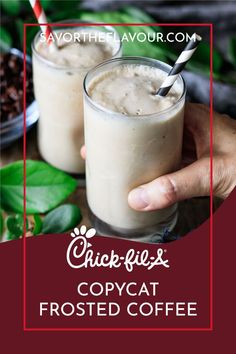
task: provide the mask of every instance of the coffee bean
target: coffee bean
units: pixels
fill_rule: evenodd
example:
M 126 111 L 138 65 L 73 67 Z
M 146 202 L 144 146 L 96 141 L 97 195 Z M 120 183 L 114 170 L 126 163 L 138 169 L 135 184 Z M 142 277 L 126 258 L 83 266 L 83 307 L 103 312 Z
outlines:
M 4 121 L 13 119 L 23 111 L 23 80 L 24 76 L 23 67 L 23 60 L 17 56 L 13 54 L 9 53 L 0 53 L 0 62 L 1 66 L 0 71 L 1 82 L 0 86 L 1 92 L 0 100 L 1 104 L 1 113 L 0 117 L 1 121 Z M 26 101 L 27 107 L 34 99 L 33 88 L 32 71 L 32 67 L 27 62 L 26 69 Z

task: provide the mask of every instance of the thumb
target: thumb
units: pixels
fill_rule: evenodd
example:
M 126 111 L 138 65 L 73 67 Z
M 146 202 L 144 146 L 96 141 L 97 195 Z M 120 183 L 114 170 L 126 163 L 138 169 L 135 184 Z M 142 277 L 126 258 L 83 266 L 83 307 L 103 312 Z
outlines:
M 159 177 L 151 182 L 134 189 L 128 194 L 128 202 L 131 207 L 136 210 L 150 211 L 164 208 L 169 206 L 178 201 L 189 198 L 200 196 L 205 196 L 210 194 L 210 158 L 202 158 L 190 165 L 176 172 Z

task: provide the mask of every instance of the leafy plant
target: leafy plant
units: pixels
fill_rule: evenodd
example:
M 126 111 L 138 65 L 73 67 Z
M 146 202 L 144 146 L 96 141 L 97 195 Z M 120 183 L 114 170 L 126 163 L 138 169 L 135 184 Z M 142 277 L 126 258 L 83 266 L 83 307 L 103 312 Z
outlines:
M 26 230 L 30 231 L 33 235 L 37 235 L 41 233 L 59 233 L 67 231 L 78 225 L 82 217 L 80 210 L 76 205 L 71 204 L 67 204 L 56 207 L 76 189 L 77 183 L 73 178 L 61 171 L 41 161 L 26 160 L 26 215 L 34 214 L 26 217 Z M 24 231 L 23 210 L 23 202 L 24 198 L 23 187 L 23 161 L 17 161 L 0 169 L 0 178 L 1 182 L 0 189 L 1 200 L 3 209 L 8 212 L 17 214 L 8 215 L 6 219 L 6 227 L 7 231 L 6 238 L 10 240 L 16 239 L 23 235 Z M 0 230 L 2 235 L 4 222 L 3 216 L 1 210 L 0 217 Z M 43 220 L 39 214 L 49 212 Z
M 40 234 L 41 230 L 42 230 L 42 226 L 43 224 L 41 218 L 38 214 L 34 214 L 36 215 L 33 215 L 34 225 L 34 227 L 32 231 L 33 235 L 37 235 Z
M 4 228 L 4 220 L 2 211 L 0 209 L 0 236 L 2 236 Z
M 7 51 L 11 48 L 12 44 L 12 39 L 10 33 L 4 27 L 0 26 L 0 47 L 1 51 Z
M 31 214 L 44 213 L 54 208 L 64 200 L 76 189 L 77 183 L 73 178 L 61 171 L 41 161 L 26 160 L 26 213 Z M 0 171 L 0 177 L 1 181 L 0 192 L 3 209 L 19 213 L 23 213 L 23 161 L 18 161 L 3 167 Z
M 18 214 L 13 216 L 12 215 L 8 216 L 6 220 L 6 226 L 8 231 L 7 234 L 7 239 L 10 240 L 17 239 L 23 234 L 24 230 L 24 221 L 23 216 L 22 214 Z M 26 218 L 26 231 L 28 228 L 28 221 Z
M 139 25 L 135 26 L 117 26 L 116 29 L 121 37 L 125 35 L 134 39 L 122 42 L 123 51 L 123 55 L 128 56 L 146 56 L 154 58 L 161 60 L 166 61 L 166 56 L 167 48 L 166 50 L 160 47 L 154 43 L 147 41 L 140 43 L 137 38 L 138 33 L 142 32 L 150 36 L 155 35 L 155 32 L 159 30 L 160 32 L 160 27 L 155 27 L 155 29 L 151 26 L 145 26 Z M 82 12 L 80 15 L 80 19 L 84 21 L 100 22 L 109 23 L 109 22 L 116 23 L 135 23 L 146 22 L 140 18 L 145 18 L 145 16 L 140 16 L 142 12 L 138 10 L 139 15 L 138 19 L 131 14 L 130 7 L 128 13 L 124 12 L 126 11 L 120 12 L 116 11 L 104 12 Z M 148 21 L 154 21 L 148 15 Z
M 188 62 L 187 67 L 188 69 L 198 71 L 198 72 L 208 74 L 209 72 L 210 52 L 210 48 L 208 44 L 204 42 L 201 42 L 198 47 L 190 61 Z M 214 73 L 218 75 L 220 71 L 223 64 L 223 61 L 222 57 L 216 49 L 214 49 L 213 52 L 213 61 Z
M 138 21 L 146 23 L 150 23 L 155 22 L 154 19 L 145 12 L 136 7 L 127 5 L 128 6 L 123 7 L 122 11 L 136 19 Z
M 86 11 L 80 7 L 80 1 L 73 1 L 73 8 L 70 1 L 42 0 L 42 5 L 47 13 L 47 17 L 50 22 L 55 22 L 72 18 L 86 21 L 112 23 L 155 23 L 154 19 L 143 11 L 133 6 L 126 6 L 114 11 Z M 0 43 L 2 47 L 9 48 L 12 44 L 22 49 L 23 45 L 23 22 L 32 22 L 37 23 L 28 1 L 13 0 L 13 1 L 4 0 L 2 4 L 3 13 L 11 16 L 11 22 L 5 21 L 9 25 L 4 25 L 2 38 Z M 146 41 L 141 43 L 136 40 L 132 41 L 123 41 L 123 55 L 133 55 L 146 56 L 168 62 L 173 64 L 179 53 L 173 46 L 166 42 L 150 42 Z M 213 54 L 213 60 L 214 78 L 226 82 L 234 83 L 236 78 L 232 74 L 232 69 L 225 70 L 228 65 L 228 59 L 235 68 L 236 67 L 235 44 L 235 39 L 231 39 L 229 49 L 228 58 L 224 59 L 220 52 L 214 49 Z M 187 65 L 187 70 L 209 76 L 209 53 L 210 51 L 209 44 L 202 42 L 194 55 Z M 132 36 L 142 31 L 150 34 L 163 31 L 159 26 L 143 26 L 117 26 L 116 28 L 121 36 L 130 33 Z M 31 44 L 40 27 L 36 26 L 27 28 L 27 52 L 31 55 Z
M 76 205 L 70 204 L 66 204 L 60 206 L 48 213 L 45 217 L 43 221 L 42 231 L 44 234 L 51 233 L 61 233 L 69 230 L 73 228 L 78 225 L 81 220 L 81 214 L 80 210 Z
M 20 11 L 21 3 L 20 5 L 20 0 L 10 0 L 12 1 L 6 0 L 1 0 L 1 4 L 6 13 L 8 13 L 10 15 L 18 15 Z

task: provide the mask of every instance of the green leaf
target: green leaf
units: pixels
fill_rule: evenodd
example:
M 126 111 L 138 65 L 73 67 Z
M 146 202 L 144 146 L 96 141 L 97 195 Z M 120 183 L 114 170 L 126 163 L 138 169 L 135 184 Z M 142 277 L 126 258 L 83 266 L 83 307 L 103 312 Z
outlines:
M 119 26 L 115 27 L 120 36 L 124 39 L 122 43 L 123 50 L 123 56 L 145 56 L 153 58 L 164 61 L 166 61 L 166 55 L 167 49 L 154 43 L 148 41 L 142 42 L 138 41 L 137 38 L 138 33 L 143 32 L 147 35 L 151 36 L 155 34 L 155 30 L 150 26 L 141 26 Z M 136 23 L 143 22 L 140 18 L 136 18 L 130 15 L 130 13 L 124 13 L 116 11 L 110 12 L 98 12 L 94 13 L 90 12 L 81 12 L 80 18 L 85 21 L 101 22 L 110 23 Z M 123 38 L 129 38 L 126 40 Z
M 24 23 L 20 18 L 15 21 L 16 28 L 18 35 L 19 41 L 21 46 L 23 47 L 23 43 L 24 29 Z
M 45 13 L 48 9 L 50 9 L 51 6 L 52 8 L 53 1 L 51 0 L 41 0 L 41 4 L 43 9 L 44 9 Z
M 43 224 L 42 231 L 44 234 L 53 233 L 61 233 L 69 230 L 77 226 L 81 220 L 81 214 L 80 210 L 76 205 L 70 204 L 66 204 L 58 207 L 47 214 L 43 221 Z
M 21 6 L 20 1 L 21 0 L 1 0 L 1 4 L 4 10 L 7 14 L 15 16 L 19 14 Z
M 4 220 L 2 211 L 0 209 L 0 236 L 2 236 L 4 228 Z
M 14 216 L 8 216 L 6 220 L 6 225 L 8 232 L 8 239 L 17 239 L 24 234 L 24 219 L 22 214 L 18 214 Z M 28 230 L 28 221 L 26 218 L 26 230 Z
M 79 10 L 80 1 L 78 0 L 74 1 L 62 0 L 58 1 L 52 0 L 43 0 L 45 1 L 49 1 L 50 3 L 50 11 L 51 9 L 53 13 L 64 11 L 73 9 L 74 13 L 74 16 L 71 18 L 75 18 L 78 8 Z M 68 20 L 70 18 L 64 18 L 64 20 Z
M 229 49 L 229 54 L 230 60 L 235 67 L 236 67 L 236 37 L 232 37 L 230 40 Z
M 210 48 L 208 43 L 202 42 L 201 42 L 193 55 L 191 59 L 188 63 L 186 67 L 195 72 L 199 72 L 205 74 L 209 74 L 210 68 Z M 215 49 L 213 51 L 213 71 L 216 75 L 217 74 L 219 73 L 223 63 L 223 59 L 220 53 Z
M 160 27 L 155 26 L 143 26 L 117 26 L 115 27 L 121 37 L 125 35 L 130 36 L 135 40 L 124 40 L 122 44 L 123 48 L 123 55 L 140 56 L 146 56 L 161 60 L 166 62 L 169 55 L 169 50 L 168 46 L 164 44 L 154 43 L 148 41 L 142 42 L 137 41 L 137 35 L 139 32 L 143 32 L 150 36 L 155 34 L 156 31 L 161 31 Z M 131 6 L 127 6 L 119 11 L 103 11 L 99 12 L 83 11 L 79 11 L 75 14 L 71 15 L 71 11 L 62 13 L 56 13 L 52 15 L 53 20 L 59 20 L 68 17 L 78 18 L 79 19 L 88 22 L 120 23 L 131 23 L 154 22 L 152 18 L 144 12 Z
M 31 54 L 31 46 L 34 39 L 34 38 L 39 30 L 40 30 L 39 26 L 31 26 L 33 27 L 29 26 L 31 27 L 27 27 L 27 33 L 26 37 L 27 47 L 27 53 L 30 54 Z
M 31 214 L 44 213 L 54 208 L 67 198 L 76 188 L 77 184 L 76 180 L 63 172 L 43 162 L 39 161 L 26 160 L 26 213 Z M 0 194 L 2 202 L 2 208 L 9 211 L 23 213 L 23 161 L 18 161 L 4 167 L 0 171 L 1 186 L 0 187 Z
M 9 50 L 11 48 L 12 44 L 12 38 L 10 34 L 4 27 L 0 26 L 0 49 L 5 52 Z
M 43 224 L 41 218 L 38 214 L 35 214 L 33 215 L 34 223 L 33 235 L 37 235 L 40 234 L 41 230 L 42 230 L 42 226 Z
M 127 14 L 138 20 L 140 20 L 140 22 L 148 23 L 149 22 L 155 22 L 155 20 L 145 12 L 140 9 L 133 6 L 126 6 L 122 8 L 122 12 L 123 11 Z
M 13 234 L 7 230 L 6 231 L 6 240 L 14 240 L 19 238 L 20 237 L 15 237 L 14 234 Z

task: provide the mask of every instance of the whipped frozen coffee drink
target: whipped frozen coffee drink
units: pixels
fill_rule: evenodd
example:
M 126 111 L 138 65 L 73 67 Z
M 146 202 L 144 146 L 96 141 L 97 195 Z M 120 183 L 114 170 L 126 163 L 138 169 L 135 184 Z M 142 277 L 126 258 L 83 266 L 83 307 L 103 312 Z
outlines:
M 35 96 L 39 107 L 40 115 L 38 126 L 38 144 L 41 155 L 47 162 L 56 167 L 70 173 L 85 173 L 85 165 L 80 155 L 80 149 L 84 142 L 83 105 L 83 80 L 89 69 L 106 60 L 121 55 L 121 50 L 119 37 L 116 31 L 110 26 L 81 26 L 77 27 L 59 27 L 59 29 L 53 29 L 59 50 L 52 50 L 40 33 L 37 34 L 32 45 L 33 55 L 33 75 Z
M 93 69 L 87 74 L 84 84 L 84 107 L 86 159 L 87 199 L 91 211 L 93 222 L 99 234 L 120 236 L 141 241 L 154 242 L 162 235 L 165 229 L 172 230 L 177 222 L 177 204 L 162 210 L 147 212 L 133 210 L 128 204 L 128 194 L 133 188 L 150 181 L 164 174 L 177 170 L 180 165 L 182 145 L 184 107 L 185 99 L 185 87 L 181 75 L 176 81 L 166 97 L 160 97 L 155 94 L 170 70 L 168 65 L 158 61 L 147 58 L 133 57 L 127 57 L 107 61 Z

